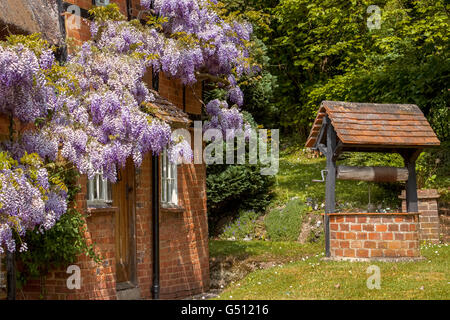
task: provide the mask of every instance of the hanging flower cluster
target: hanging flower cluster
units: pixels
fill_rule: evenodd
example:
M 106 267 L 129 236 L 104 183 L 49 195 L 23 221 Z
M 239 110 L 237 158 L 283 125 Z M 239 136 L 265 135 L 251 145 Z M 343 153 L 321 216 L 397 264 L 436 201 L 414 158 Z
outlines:
M 211 75 L 222 76 L 228 80 L 229 98 L 231 102 L 237 104 L 240 108 L 243 104 L 243 95 L 235 80 L 234 73 L 239 77 L 252 71 L 250 66 L 247 45 L 253 31 L 251 24 L 246 22 L 226 21 L 217 13 L 214 6 L 218 0 L 154 0 L 154 9 L 158 15 L 166 18 L 166 22 L 162 25 L 164 34 L 170 34 L 172 38 L 166 39 L 166 44 L 161 52 L 157 70 L 161 70 L 171 76 L 179 78 L 187 85 L 196 82 L 196 72 L 204 71 Z M 149 10 L 152 1 L 141 0 L 141 5 Z
M 42 54 L 40 59 L 36 56 L 34 52 L 22 45 L 14 47 L 0 47 L 0 112 L 17 118 L 23 122 L 31 122 L 40 117 L 46 117 L 48 111 L 53 110 L 54 93 L 51 87 L 48 86 L 43 69 L 49 69 L 53 63 L 53 54 L 48 51 Z
M 229 104 L 225 101 L 221 101 L 216 99 L 209 102 L 206 107 L 206 113 L 210 116 L 210 120 L 204 125 L 203 130 L 205 131 L 208 129 L 217 129 L 221 130 L 224 137 L 226 137 L 227 133 L 232 135 L 232 137 L 237 130 L 242 130 L 244 125 L 244 121 L 243 116 L 236 107 L 229 108 Z
M 3 246 L 10 252 L 16 251 L 16 245 L 13 232 L 17 232 L 19 237 L 24 237 L 26 230 L 32 230 L 36 228 L 42 232 L 51 228 L 67 210 L 67 191 L 62 182 L 51 179 L 52 183 L 49 182 L 48 172 L 43 166 L 42 160 L 35 154 L 30 155 L 26 154 L 18 161 L 14 160 L 5 152 L 0 152 L 0 254 L 4 252 Z M 26 243 L 21 243 L 20 248 L 21 251 L 27 250 Z
M 31 129 L 20 133 L 2 144 L 4 152 L 0 154 L 0 246 L 10 251 L 15 251 L 14 232 L 21 236 L 28 230 L 48 230 L 67 209 L 67 195 L 62 184 L 49 176 L 43 164 L 61 157 L 74 164 L 80 172 L 91 178 L 99 171 L 112 182 L 116 181 L 117 166 L 124 166 L 130 156 L 138 167 L 146 153 L 158 154 L 168 146 L 171 161 L 176 162 L 181 158 L 192 160 L 192 150 L 188 142 L 182 139 L 172 139 L 170 126 L 147 113 L 144 105 L 155 100 L 142 79 L 150 66 L 155 73 L 160 71 L 187 84 L 195 83 L 199 73 L 206 73 L 224 79 L 223 84 L 229 89 L 228 99 L 238 106 L 228 107 L 227 102 L 213 101 L 206 107 L 211 119 L 207 126 L 222 129 L 241 129 L 245 123 L 237 107 L 243 105 L 243 96 L 234 78 L 250 71 L 246 43 L 250 39 L 251 27 L 244 23 L 225 22 L 214 10 L 215 1 L 201 0 L 156 0 L 154 6 L 159 18 L 152 20 L 145 27 L 137 21 L 121 19 L 97 19 L 91 25 L 92 40 L 85 42 L 80 49 L 73 52 L 64 66 L 55 63 L 53 52 L 46 47 L 38 52 L 25 44 L 0 44 L 0 112 L 29 125 Z M 118 17 L 116 5 L 111 5 L 101 10 L 116 10 L 114 17 Z M 142 1 L 143 6 L 149 8 L 150 1 Z M 26 251 L 26 243 L 20 249 Z
M 175 163 L 181 164 L 184 160 L 185 163 L 190 163 L 193 159 L 193 153 L 192 148 L 188 141 L 184 139 L 183 139 L 176 143 L 175 143 L 173 147 L 169 149 L 168 156 L 170 162 Z

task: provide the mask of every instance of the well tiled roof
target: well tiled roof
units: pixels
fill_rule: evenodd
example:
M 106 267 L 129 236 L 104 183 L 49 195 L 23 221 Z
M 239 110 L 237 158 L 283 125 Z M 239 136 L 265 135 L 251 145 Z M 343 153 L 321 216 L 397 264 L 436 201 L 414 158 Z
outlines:
M 153 90 L 149 91 L 154 95 L 155 99 L 152 103 L 147 103 L 147 111 L 156 117 L 162 120 L 167 122 L 172 125 L 179 126 L 186 126 L 190 124 L 191 120 L 189 119 L 189 115 L 182 110 L 166 99 L 160 96 L 159 93 Z
M 321 105 L 305 147 L 314 147 L 318 138 L 325 116 L 328 115 L 340 141 L 345 145 L 352 145 L 400 147 L 420 147 L 439 146 L 440 142 L 420 109 L 415 105 L 397 104 L 352 103 L 348 102 L 324 101 Z

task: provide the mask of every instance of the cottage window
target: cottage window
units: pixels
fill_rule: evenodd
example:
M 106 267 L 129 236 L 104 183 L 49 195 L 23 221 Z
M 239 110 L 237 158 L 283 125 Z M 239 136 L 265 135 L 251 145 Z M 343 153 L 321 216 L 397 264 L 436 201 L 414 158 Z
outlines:
M 171 163 L 169 160 L 166 148 L 161 155 L 161 200 L 162 204 L 171 205 L 178 205 L 178 191 L 177 186 L 178 188 L 177 175 L 177 164 Z
M 105 6 L 109 5 L 109 2 L 111 1 L 107 0 L 95 0 L 94 4 L 97 6 Z
M 105 179 L 101 173 L 97 173 L 93 179 L 88 180 L 87 189 L 88 198 L 87 205 L 93 207 L 103 207 L 108 206 L 112 204 L 111 183 L 106 179 Z

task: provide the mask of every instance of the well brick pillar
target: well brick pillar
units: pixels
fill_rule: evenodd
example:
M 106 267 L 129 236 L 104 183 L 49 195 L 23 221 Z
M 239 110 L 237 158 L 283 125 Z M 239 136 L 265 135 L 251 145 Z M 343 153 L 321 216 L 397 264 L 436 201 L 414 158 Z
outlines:
M 438 207 L 438 200 L 440 196 L 436 189 L 423 189 L 418 191 L 419 223 L 419 237 L 420 241 L 425 241 L 433 243 L 438 243 L 440 239 L 440 225 Z M 402 200 L 402 211 L 406 213 L 406 192 L 402 190 L 402 194 L 398 197 Z
M 450 242 L 450 209 L 441 207 L 439 210 L 440 223 L 440 227 L 441 239 L 445 242 Z

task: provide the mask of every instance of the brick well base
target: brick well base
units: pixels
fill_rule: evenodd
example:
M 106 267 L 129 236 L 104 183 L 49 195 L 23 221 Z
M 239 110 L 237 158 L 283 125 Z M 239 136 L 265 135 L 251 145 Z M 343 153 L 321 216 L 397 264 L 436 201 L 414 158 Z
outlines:
M 419 223 L 419 237 L 420 241 L 424 241 L 434 243 L 439 243 L 440 239 L 440 225 L 438 207 L 438 200 L 440 196 L 436 189 L 422 189 L 417 191 L 418 195 Z M 402 211 L 406 213 L 406 193 L 404 190 L 398 198 L 402 199 Z
M 330 215 L 330 252 L 331 258 L 360 259 L 383 259 L 416 258 L 420 258 L 418 224 L 418 213 L 396 213 L 392 214 L 368 213 L 336 213 Z

